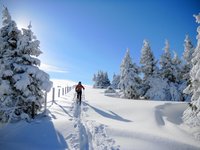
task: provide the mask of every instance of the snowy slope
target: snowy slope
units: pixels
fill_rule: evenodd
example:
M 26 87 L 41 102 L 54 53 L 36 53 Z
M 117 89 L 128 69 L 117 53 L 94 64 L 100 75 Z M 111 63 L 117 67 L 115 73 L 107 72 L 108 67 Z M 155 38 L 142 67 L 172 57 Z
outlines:
M 24 121 L 7 125 L 0 129 L 0 149 L 6 150 L 15 149 L 25 150 L 28 149 L 42 149 L 52 150 L 56 149 L 84 150 L 89 149 L 100 150 L 104 149 L 141 150 L 161 150 L 159 149 L 169 150 L 200 150 L 200 142 L 193 139 L 187 128 L 182 123 L 181 116 L 186 107 L 185 103 L 161 101 L 150 101 L 128 100 L 105 96 L 104 95 L 104 90 L 94 89 L 87 86 L 84 95 L 85 97 L 81 106 L 77 105 L 75 99 L 74 90 L 60 97 L 56 97 L 54 104 L 51 99 L 52 92 L 48 94 L 48 117 L 40 116 L 28 123 Z M 58 82 L 54 81 L 54 85 L 59 86 Z M 67 84 L 64 83 L 62 86 Z
M 88 89 L 86 98 L 88 107 L 90 108 L 87 113 L 88 117 L 85 118 L 88 120 L 94 120 L 102 124 L 106 125 L 107 132 L 109 136 L 113 138 L 120 147 L 120 149 L 140 150 L 151 149 L 153 150 L 158 149 L 172 149 L 176 150 L 193 149 L 200 149 L 200 145 L 199 141 L 195 141 L 191 136 L 191 135 L 186 132 L 186 128 L 182 125 L 181 126 L 182 121 L 181 117 L 183 112 L 186 108 L 186 104 L 182 103 L 163 101 L 153 101 L 129 100 L 121 99 L 110 97 L 105 97 L 102 90 Z

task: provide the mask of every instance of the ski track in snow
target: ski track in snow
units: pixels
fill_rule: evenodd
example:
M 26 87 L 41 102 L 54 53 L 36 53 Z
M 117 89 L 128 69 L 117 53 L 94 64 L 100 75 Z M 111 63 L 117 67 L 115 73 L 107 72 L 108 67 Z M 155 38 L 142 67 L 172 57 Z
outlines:
M 74 96 L 73 100 L 74 102 L 72 107 L 74 123 L 74 127 L 78 130 L 77 131 L 76 135 L 72 135 L 71 138 L 71 148 L 73 148 L 76 150 L 80 149 L 83 150 L 119 150 L 120 148 L 121 147 L 117 145 L 116 147 L 115 142 L 112 138 L 109 138 L 107 134 L 105 129 L 105 125 L 97 123 L 96 121 L 87 120 L 83 119 L 88 115 L 86 113 L 88 109 L 88 107 L 86 103 L 83 101 L 86 101 L 84 95 L 83 96 L 83 100 L 81 105 L 79 105 L 76 101 L 76 96 Z M 72 144 L 77 143 L 74 145 Z

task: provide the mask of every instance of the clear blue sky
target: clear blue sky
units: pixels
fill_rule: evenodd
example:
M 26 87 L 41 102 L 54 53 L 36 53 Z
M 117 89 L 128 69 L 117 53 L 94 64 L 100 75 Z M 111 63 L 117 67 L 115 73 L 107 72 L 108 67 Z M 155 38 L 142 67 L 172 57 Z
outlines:
M 92 84 L 92 80 L 93 74 L 100 70 L 107 71 L 112 80 L 113 73 L 119 73 L 119 68 L 127 47 L 129 48 L 134 62 L 139 62 L 143 40 L 147 39 L 150 43 L 156 59 L 163 53 L 164 42 L 167 38 L 170 43 L 171 51 L 175 50 L 181 56 L 184 48 L 183 44 L 185 37 L 188 33 L 194 45 L 196 45 L 197 25 L 192 14 L 198 14 L 200 11 L 200 0 L 122 0 L 79 0 L 81 1 L 69 0 L 0 0 L 0 11 L 2 11 L 3 5 L 7 6 L 11 14 L 12 18 L 17 23 L 18 27 L 27 27 L 30 21 L 32 22 L 33 31 L 41 43 L 40 46 L 43 53 L 40 57 L 43 68 L 49 72 L 51 78 L 67 79 L 77 81 L 82 81 L 83 83 Z

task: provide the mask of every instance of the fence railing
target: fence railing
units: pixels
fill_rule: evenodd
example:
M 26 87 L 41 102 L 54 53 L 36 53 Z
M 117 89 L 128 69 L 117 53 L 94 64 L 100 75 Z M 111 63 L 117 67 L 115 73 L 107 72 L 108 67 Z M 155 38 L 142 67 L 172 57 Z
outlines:
M 59 86 L 55 87 L 52 87 L 51 91 L 47 93 L 45 93 L 45 98 L 50 100 L 55 101 L 57 97 L 58 98 L 62 96 L 64 96 L 73 89 L 74 89 L 74 86 L 67 86 L 65 87 Z
M 50 92 L 47 93 L 46 91 L 45 96 L 45 100 L 44 107 L 44 111 L 46 111 L 47 107 L 47 101 L 51 101 L 53 104 L 56 100 L 56 99 L 66 95 L 68 93 L 73 89 L 76 87 L 74 86 L 64 86 L 66 87 L 59 86 L 55 86 L 57 87 L 52 87 L 52 90 L 51 88 Z

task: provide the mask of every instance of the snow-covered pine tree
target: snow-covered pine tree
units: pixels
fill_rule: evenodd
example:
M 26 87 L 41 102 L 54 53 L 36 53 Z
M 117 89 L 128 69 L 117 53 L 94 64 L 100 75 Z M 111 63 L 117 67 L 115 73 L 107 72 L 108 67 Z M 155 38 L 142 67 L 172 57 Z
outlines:
M 160 73 L 163 80 L 164 82 L 165 80 L 168 85 L 168 86 L 164 88 L 166 89 L 164 94 L 166 98 L 166 100 L 179 101 L 183 100 L 182 99 L 181 93 L 179 89 L 179 85 L 178 81 L 179 81 L 181 75 L 178 70 L 180 69 L 181 63 L 180 58 L 179 60 L 178 55 L 175 54 L 173 59 L 172 60 L 171 55 L 169 47 L 169 43 L 166 39 L 164 50 L 164 52 L 161 56 L 160 61 L 161 70 L 160 68 Z
M 98 72 L 96 75 L 95 73 L 93 79 L 94 83 L 93 87 L 96 88 L 102 88 L 99 86 L 102 86 L 102 81 L 101 83 L 102 79 L 102 76 L 103 72 L 102 71 L 98 71 Z
M 103 75 L 103 82 L 102 80 L 104 88 L 106 88 L 111 85 L 110 81 L 108 77 L 108 73 L 106 72 L 104 72 Z
M 200 75 L 200 26 L 198 26 L 197 31 L 198 32 L 197 39 L 197 45 L 195 49 L 191 63 L 192 63 L 192 68 L 190 72 L 190 78 L 191 84 L 183 91 L 189 94 L 191 93 L 192 95 L 191 102 L 188 108 L 184 111 L 183 115 L 183 119 L 185 123 L 192 127 L 197 127 L 196 133 L 195 134 L 196 138 L 200 139 L 200 77 L 199 79 Z M 197 15 L 195 15 L 196 21 L 196 22 L 200 24 L 200 13 Z
M 0 60 L 1 64 L 0 71 L 0 94 L 1 108 L 4 108 L 0 112 L 0 121 L 5 122 L 14 118 L 28 117 L 33 114 L 30 110 L 34 102 L 35 106 L 35 110 L 36 112 L 42 108 L 42 104 L 44 101 L 44 92 L 50 90 L 52 83 L 49 79 L 49 75 L 39 69 L 40 61 L 37 57 L 42 53 L 39 48 L 40 43 L 33 34 L 31 30 L 31 25 L 28 26 L 28 29 L 21 29 L 24 31 L 22 32 L 17 28 L 16 23 L 12 20 L 7 8 L 4 8 L 3 13 L 3 26 L 0 31 Z
M 176 52 L 174 50 L 174 57 L 172 58 L 172 62 L 173 74 L 175 82 L 174 80 L 174 82 L 179 84 L 181 79 L 182 79 L 182 62 L 179 58 Z
M 184 42 L 184 50 L 183 57 L 187 64 L 190 64 L 193 57 L 194 56 L 192 56 L 194 52 L 194 48 L 192 43 L 189 37 L 189 35 L 186 35 Z
M 185 63 L 183 67 L 182 74 L 183 72 L 183 79 L 187 82 L 187 86 L 189 83 L 190 76 L 189 73 L 190 69 L 191 71 L 192 66 L 191 61 L 193 57 L 194 49 L 193 45 L 189 37 L 189 35 L 186 35 L 184 42 L 184 50 L 183 57 L 185 61 Z
M 92 80 L 94 83 L 93 88 L 97 87 L 96 86 L 97 79 L 97 75 L 95 73 Z
M 140 62 L 142 65 L 142 69 L 141 69 L 144 74 L 144 79 L 154 75 L 157 70 L 156 62 L 152 51 L 151 52 L 151 48 L 149 42 L 146 40 L 144 40 L 143 43 L 143 45 L 141 53 L 141 57 Z
M 181 86 L 180 86 L 182 91 L 189 85 L 190 81 L 190 73 L 189 73 L 192 67 L 192 65 L 191 61 L 193 57 L 194 49 L 193 45 L 189 37 L 189 35 L 186 35 L 184 42 L 184 54 L 183 52 L 184 63 L 181 71 L 182 75 L 182 81 Z M 183 94 L 184 100 L 186 101 L 190 101 L 191 99 L 191 94 Z
M 115 74 L 114 73 L 113 78 L 111 86 L 115 89 L 118 89 L 119 88 L 120 76 L 121 75 L 117 75 Z
M 109 80 L 107 72 L 99 71 L 98 71 L 97 75 L 95 74 L 93 78 L 94 83 L 93 87 L 96 88 L 108 88 L 106 87 L 110 86 L 110 80 Z
M 169 47 L 169 43 L 167 39 L 165 42 L 164 52 L 161 56 L 160 61 L 160 67 L 161 65 L 160 73 L 163 79 L 167 79 L 171 82 L 175 82 L 175 78 L 173 74 L 172 61 L 171 55 Z
M 184 100 L 183 87 L 184 83 L 183 85 L 183 79 L 182 81 L 183 75 L 182 73 L 183 67 L 182 61 L 179 58 L 176 52 L 174 50 L 174 56 L 172 60 L 172 66 L 173 70 L 174 82 L 171 82 L 170 85 L 169 89 L 170 87 L 171 99 L 173 101 L 182 101 Z
M 153 86 L 155 85 L 151 84 L 151 82 L 150 80 L 154 79 L 152 78 L 157 78 L 158 69 L 156 65 L 158 63 L 155 60 L 154 56 L 149 43 L 147 40 L 144 40 L 143 42 L 143 46 L 141 52 L 141 56 L 140 63 L 142 64 L 141 69 L 141 70 L 144 75 L 142 82 L 142 86 L 141 91 L 143 93 L 141 93 L 143 97 L 147 99 L 151 98 L 149 94 L 147 96 L 146 94 L 148 90 Z
M 140 97 L 141 79 L 140 80 L 138 68 L 136 65 L 137 64 L 133 64 L 131 59 L 129 49 L 127 49 L 125 56 L 120 67 L 120 80 L 119 87 L 122 92 L 121 98 L 122 97 L 132 99 L 136 99 Z

